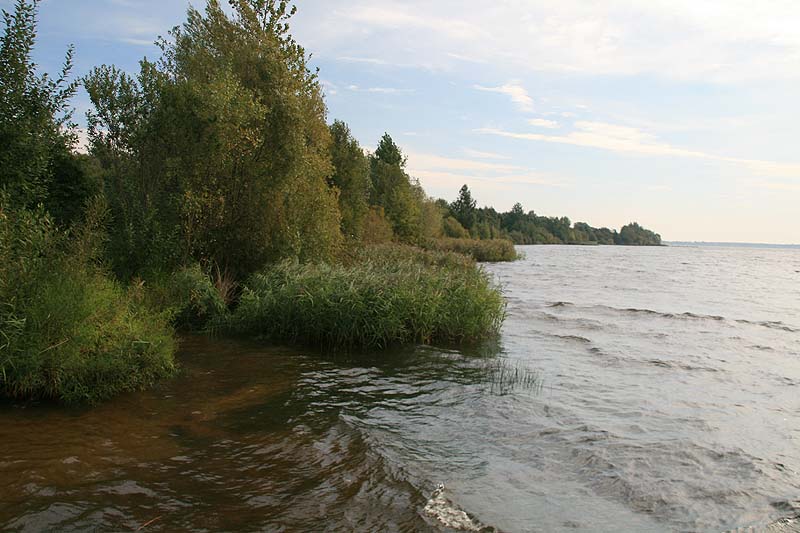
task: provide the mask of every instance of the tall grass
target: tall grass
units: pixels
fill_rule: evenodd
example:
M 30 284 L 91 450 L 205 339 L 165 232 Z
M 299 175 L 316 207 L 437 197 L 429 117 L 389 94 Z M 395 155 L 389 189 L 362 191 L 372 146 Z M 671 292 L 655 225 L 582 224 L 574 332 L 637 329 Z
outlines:
M 91 231 L 78 230 L 78 235 L 69 239 L 55 229 L 46 215 L 30 211 L 4 209 L 0 201 L 0 395 L 17 398 L 47 398 L 69 403 L 93 403 L 121 392 L 141 389 L 174 372 L 174 336 L 166 318 L 147 307 L 137 304 L 137 298 L 106 276 L 91 260 Z
M 454 252 L 467 255 L 480 262 L 498 262 L 513 261 L 518 258 L 513 242 L 505 239 L 486 239 L 482 240 L 463 238 L 442 238 L 429 241 L 426 247 L 433 250 Z
M 409 247 L 387 245 L 367 248 L 343 264 L 303 264 L 287 261 L 251 277 L 244 286 L 239 304 L 233 314 L 215 323 L 217 331 L 240 335 L 263 337 L 270 340 L 334 348 L 379 348 L 402 343 L 471 342 L 496 334 L 504 317 L 505 305 L 499 290 L 486 273 L 471 260 L 457 254 L 425 251 Z

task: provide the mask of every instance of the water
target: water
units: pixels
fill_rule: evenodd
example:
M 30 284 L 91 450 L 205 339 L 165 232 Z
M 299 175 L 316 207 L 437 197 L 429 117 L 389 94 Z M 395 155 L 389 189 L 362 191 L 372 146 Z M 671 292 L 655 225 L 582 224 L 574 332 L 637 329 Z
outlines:
M 420 347 L 360 356 L 328 355 L 195 337 L 182 342 L 182 376 L 151 391 L 123 396 L 92 410 L 69 410 L 39 405 L 0 404 L 0 531 L 172 531 L 176 530 L 313 531 L 721 531 L 740 528 L 795 532 L 800 511 L 800 250 L 708 247 L 635 248 L 629 247 L 525 247 L 526 260 L 487 267 L 505 287 L 509 305 L 501 340 L 464 351 Z

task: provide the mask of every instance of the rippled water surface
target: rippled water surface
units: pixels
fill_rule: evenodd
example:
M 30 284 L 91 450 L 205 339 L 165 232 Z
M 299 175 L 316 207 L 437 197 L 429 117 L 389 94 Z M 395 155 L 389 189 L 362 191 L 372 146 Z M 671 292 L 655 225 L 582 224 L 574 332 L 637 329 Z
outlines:
M 487 267 L 505 287 L 509 313 L 500 341 L 461 351 L 424 347 L 357 356 L 327 355 L 196 337 L 185 339 L 181 348 L 182 376 L 148 392 L 125 396 L 91 410 L 68 410 L 38 405 L 0 404 L 0 531 L 166 531 L 185 530 L 208 531 L 446 531 L 450 530 L 553 531 L 720 531 L 747 527 L 794 532 L 800 512 L 800 249 L 682 247 L 678 248 L 554 247 L 525 247 L 526 260 Z

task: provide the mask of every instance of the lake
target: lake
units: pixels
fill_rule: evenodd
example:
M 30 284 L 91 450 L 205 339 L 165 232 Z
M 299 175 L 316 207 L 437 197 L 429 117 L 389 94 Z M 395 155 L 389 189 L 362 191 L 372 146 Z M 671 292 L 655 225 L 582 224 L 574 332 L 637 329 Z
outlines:
M 194 336 L 183 339 L 179 357 L 183 373 L 151 391 L 126 395 L 92 409 L 67 409 L 37 404 L 0 404 L 0 526 L 2 531 L 178 531 L 657 531 L 720 531 L 749 527 L 772 531 L 798 531 L 800 511 L 800 249 L 708 246 L 632 247 L 524 246 L 525 260 L 485 266 L 505 289 L 509 313 L 499 340 L 463 349 L 418 346 L 374 354 L 330 354 Z

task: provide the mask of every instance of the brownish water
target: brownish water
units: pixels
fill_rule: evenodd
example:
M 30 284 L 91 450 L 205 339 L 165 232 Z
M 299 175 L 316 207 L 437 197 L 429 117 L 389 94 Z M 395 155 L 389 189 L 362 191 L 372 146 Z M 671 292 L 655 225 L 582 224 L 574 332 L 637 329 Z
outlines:
M 503 531 L 722 531 L 753 526 L 756 530 L 797 531 L 800 503 L 800 250 L 698 248 L 530 247 L 525 261 L 488 267 L 505 286 L 509 314 L 499 341 L 460 351 L 423 347 L 346 357 L 198 337 L 185 339 L 180 352 L 183 373 L 154 390 L 123 396 L 93 409 L 74 410 L 38 405 L 0 404 L 0 530 L 17 531 L 204 531 L 422 531 L 477 530 L 484 523 Z

